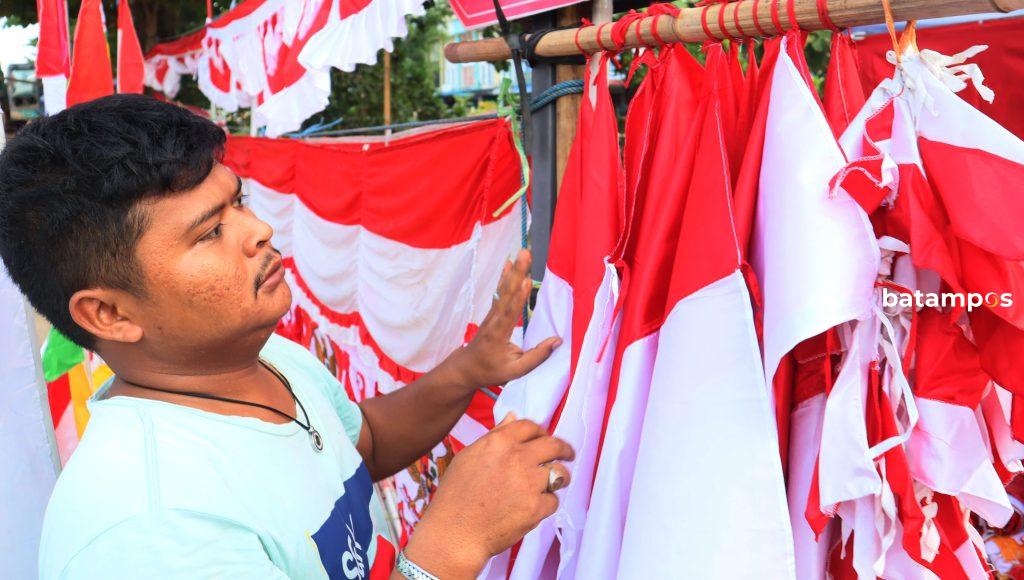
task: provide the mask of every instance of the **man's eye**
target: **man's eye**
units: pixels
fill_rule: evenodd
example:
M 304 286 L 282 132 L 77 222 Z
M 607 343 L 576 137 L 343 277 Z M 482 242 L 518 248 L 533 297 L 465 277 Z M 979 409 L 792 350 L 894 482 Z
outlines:
M 219 224 L 199 240 L 201 241 L 205 241 L 214 239 L 220 236 L 221 232 L 221 228 L 223 224 Z
M 245 203 L 248 198 L 248 194 L 242 194 L 235 198 L 234 203 L 235 207 L 241 207 L 245 206 Z

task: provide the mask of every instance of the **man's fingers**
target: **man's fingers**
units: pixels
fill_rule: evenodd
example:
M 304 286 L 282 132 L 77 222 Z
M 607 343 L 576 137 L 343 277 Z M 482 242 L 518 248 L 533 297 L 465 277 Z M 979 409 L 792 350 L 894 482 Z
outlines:
M 540 500 L 540 510 L 537 516 L 537 520 L 540 521 L 552 515 L 557 511 L 559 503 L 558 497 L 553 493 L 542 493 Z
M 501 430 L 508 433 L 515 442 L 522 443 L 547 435 L 547 431 L 538 424 L 528 420 L 520 419 L 512 422 L 502 427 Z
M 562 344 L 562 340 L 558 337 L 550 337 L 531 349 L 524 352 L 517 362 L 517 367 L 516 369 L 517 377 L 525 375 L 532 371 L 550 357 L 554 350 Z
M 568 443 L 561 439 L 551 436 L 545 436 L 533 440 L 526 444 L 527 448 L 525 452 L 531 463 L 535 462 L 540 465 L 555 461 L 571 461 L 576 457 L 573 449 Z

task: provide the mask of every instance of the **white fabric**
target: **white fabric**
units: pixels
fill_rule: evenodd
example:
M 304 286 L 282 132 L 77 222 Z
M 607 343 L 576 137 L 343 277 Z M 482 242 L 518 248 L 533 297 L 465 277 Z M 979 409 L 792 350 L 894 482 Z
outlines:
M 67 105 L 67 89 L 68 79 L 62 75 L 55 76 L 45 76 L 40 78 L 42 83 L 43 91 L 44 108 L 47 115 L 54 115 L 66 109 Z
M 662 329 L 631 492 L 617 575 L 610 571 L 598 577 L 637 579 L 665 577 L 696 578 L 795 578 L 795 567 L 791 531 L 775 425 L 764 378 L 749 297 L 742 272 L 737 271 L 681 300 L 671 311 Z
M 834 197 L 829 195 L 828 182 L 844 165 L 844 157 L 819 106 L 782 45 L 772 81 L 752 250 L 753 264 L 762 288 L 764 307 L 764 360 L 769 391 L 781 358 L 799 343 L 846 321 L 861 318 L 871 310 L 874 282 L 880 257 L 871 224 L 858 204 L 843 191 Z M 792 148 L 791 143 L 802 143 L 799 149 Z
M 824 422 L 822 428 L 819 473 L 820 507 L 823 513 L 830 513 L 835 504 L 881 493 L 882 482 L 868 453 L 867 433 L 865 421 L 866 400 L 869 377 L 869 366 L 876 356 L 880 323 L 876 317 L 872 316 L 855 324 L 853 334 L 843 365 L 826 403 Z
M 633 342 L 624 349 L 618 378 L 619 384 L 629 386 L 619 390 L 610 414 L 586 520 L 588 524 L 581 539 L 576 573 L 576 578 L 604 578 L 614 574 L 618 569 L 622 538 L 641 434 L 660 336 L 660 331 Z
M 325 109 L 329 103 L 331 91 L 331 80 L 329 70 L 307 72 L 301 79 L 268 98 L 254 110 L 253 114 L 256 125 L 266 127 L 266 134 L 271 137 L 276 137 L 288 132 L 299 129 L 304 121 L 311 116 Z
M 790 424 L 787 487 L 790 518 L 794 536 L 794 546 L 796 561 L 796 577 L 801 580 L 824 580 L 828 555 L 833 543 L 834 524 L 830 522 L 818 541 L 804 515 L 820 444 L 825 404 L 825 394 L 819 394 L 803 402 L 792 411 Z
M 914 429 L 907 445 L 907 455 L 912 476 L 932 490 L 957 497 L 963 506 L 977 513 L 994 526 L 1003 526 L 1013 512 L 1004 488 L 992 465 L 992 457 L 988 449 L 984 423 L 980 422 L 974 410 L 961 406 L 919 397 L 916 402 L 920 413 L 918 428 Z
M 52 432 L 52 428 L 39 359 L 33 351 L 33 326 L 24 298 L 9 278 L 5 269 L 0 264 L 0 317 L 4 322 L 0 337 L 0 367 L 3 371 L 3 387 L 0 391 L 0 504 L 0 577 L 25 579 L 36 578 L 39 544 L 44 510 L 58 473 Z M 0 150 L 3 146 L 3 129 L 0 121 Z
M 329 21 L 307 44 L 299 56 L 299 63 L 311 70 L 326 70 L 332 66 L 346 72 L 352 72 L 358 64 L 372 65 L 376 63 L 377 55 L 381 48 L 390 53 L 393 49 L 392 39 L 405 37 L 407 33 L 406 16 L 422 16 L 425 12 L 423 0 L 374 0 L 356 14 L 340 19 L 338 4 L 341 0 L 334 0 Z
M 557 534 L 560 546 L 558 577 L 565 580 L 574 578 L 579 542 L 585 528 L 587 508 L 590 498 L 598 447 L 604 415 L 615 344 L 621 316 L 615 316 L 614 311 L 618 296 L 618 276 L 614 267 L 606 264 L 603 280 L 595 295 L 593 314 L 582 341 L 578 365 L 569 388 L 565 406 L 553 434 L 569 443 L 576 452 L 575 460 L 566 464 L 572 475 L 569 486 L 558 493 L 560 501 L 559 507 L 554 515 L 525 537 L 519 550 L 511 578 L 529 580 L 542 577 L 543 564 Z
M 555 410 L 569 384 L 569 368 L 571 359 L 573 295 L 571 286 L 550 270 L 546 270 L 534 310 L 525 334 L 524 348 L 532 348 L 548 337 L 559 336 L 563 343 L 548 359 L 528 375 L 510 382 L 504 388 L 494 407 L 494 418 L 499 421 L 510 412 L 514 412 L 517 417 L 531 420 L 543 425 L 549 425 Z

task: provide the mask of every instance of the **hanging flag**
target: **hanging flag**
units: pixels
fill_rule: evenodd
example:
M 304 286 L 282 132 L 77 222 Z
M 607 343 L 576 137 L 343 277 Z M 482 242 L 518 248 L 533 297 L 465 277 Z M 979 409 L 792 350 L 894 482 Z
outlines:
M 622 253 L 623 284 L 620 297 L 622 320 L 618 338 L 611 353 L 612 368 L 595 478 L 575 572 L 577 578 L 612 578 L 616 576 L 629 495 L 660 328 L 663 321 L 667 287 L 693 158 L 689 127 L 694 126 L 703 69 L 681 44 L 666 47 L 646 75 L 629 113 L 626 144 L 627 182 L 637 203 L 633 230 Z
M 3 524 L 0 528 L 0 578 L 35 578 L 38 570 L 38 549 L 44 511 L 59 470 L 55 460 L 52 430 L 45 412 L 46 406 L 38 359 L 33 351 L 34 337 L 34 324 L 24 297 L 8 276 L 5 268 L 0 263 L 0 317 L 4 322 L 0 334 L 0 366 L 3 370 L 3 387 L 0 391 L 0 408 L 4 414 L 0 425 L 0 504 L 4 505 Z M 4 147 L 5 133 L 0 115 L 0 151 Z
M 581 103 L 580 126 L 575 139 L 585 144 L 576 152 L 587 165 L 578 183 L 562 182 L 565 196 L 578 195 L 578 216 L 587 226 L 587 235 L 578 237 L 575 255 L 576 275 L 573 280 L 571 348 L 570 366 L 548 383 L 540 382 L 552 376 L 546 372 L 535 377 L 531 373 L 510 387 L 524 393 L 512 392 L 519 397 L 538 391 L 554 392 L 561 401 L 551 420 L 551 433 L 570 444 L 576 451 L 575 460 L 567 464 L 572 476 L 569 487 L 559 492 L 560 504 L 557 512 L 525 536 L 517 552 L 510 577 L 524 580 L 543 577 L 550 554 L 556 554 L 557 576 L 566 579 L 574 577 L 575 559 L 586 518 L 609 380 L 612 359 L 604 353 L 614 351 L 619 319 L 616 309 L 620 277 L 610 256 L 622 232 L 623 173 L 619 154 L 617 125 L 608 82 L 609 55 L 603 54 L 590 58 L 585 76 L 586 96 Z M 569 370 L 570 382 L 563 395 L 565 370 Z M 600 281 L 591 276 L 601 273 Z
M 101 0 L 83 0 L 80 9 L 76 25 L 69 83 L 67 93 L 67 105 L 71 106 L 114 93 L 113 80 L 110 56 L 106 38 L 105 21 Z
M 118 9 L 118 27 L 117 40 L 118 44 L 117 57 L 117 92 L 141 94 L 143 90 L 143 84 L 145 73 L 144 60 L 128 0 L 119 0 Z
M 70 55 L 68 17 L 66 0 L 36 0 L 39 28 L 39 34 L 36 64 L 36 74 L 43 84 L 43 96 L 46 113 L 50 116 L 66 109 L 67 83 L 70 70 Z
M 731 207 L 731 175 L 721 112 L 721 91 L 729 85 L 727 63 L 721 43 L 708 46 L 705 79 L 695 125 L 696 147 L 667 295 L 668 313 L 660 332 L 632 482 L 617 574 L 607 577 L 756 577 L 789 578 L 794 576 L 792 540 L 772 409 L 762 369 L 750 298 L 743 273 Z M 742 546 L 733 551 L 722 546 Z

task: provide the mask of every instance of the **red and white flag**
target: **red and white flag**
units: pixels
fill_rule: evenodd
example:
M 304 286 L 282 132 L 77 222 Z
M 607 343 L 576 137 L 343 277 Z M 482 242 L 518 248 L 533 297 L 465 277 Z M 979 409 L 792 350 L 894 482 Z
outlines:
M 554 356 L 528 375 L 507 385 L 495 407 L 498 417 L 509 411 L 550 426 L 551 432 L 573 444 L 578 456 L 569 466 L 573 475 L 570 487 L 560 492 L 560 510 L 527 535 L 514 553 L 509 577 L 527 579 L 543 577 L 569 566 L 583 528 L 603 414 L 611 363 L 603 354 L 618 333 L 614 310 L 618 297 L 618 274 L 609 260 L 622 232 L 623 182 L 614 109 L 608 87 L 608 56 L 592 57 L 585 76 L 586 93 L 581 106 L 576 137 L 560 192 L 548 264 L 536 309 L 527 330 L 526 347 L 550 336 L 562 336 L 564 343 Z M 500 556 L 491 565 L 490 574 L 501 577 L 507 565 Z
M 114 90 L 110 54 L 106 39 L 105 20 L 101 0 L 83 0 L 79 13 L 76 25 L 69 81 L 67 92 L 67 105 L 70 106 L 112 94 Z
M 648 72 L 627 118 L 626 152 L 627 181 L 638 206 L 631 212 L 635 221 L 623 254 L 622 320 L 617 343 L 610 354 L 613 364 L 600 445 L 598 463 L 575 572 L 577 578 L 616 578 L 629 495 L 660 329 L 664 316 L 664 306 L 688 180 L 692 166 L 692 148 L 688 148 L 688 132 L 685 128 L 693 124 L 703 71 L 694 58 L 680 45 L 665 48 Z
M 66 0 L 36 0 L 39 28 L 39 34 L 36 64 L 36 75 L 42 81 L 45 110 L 49 116 L 66 109 L 67 84 L 70 71 L 71 57 L 67 5 Z
M 721 92 L 729 85 L 727 64 L 720 44 L 709 46 L 705 78 L 696 126 L 693 172 L 687 190 L 668 292 L 668 312 L 660 333 L 629 497 L 616 577 L 643 578 L 672 576 L 788 578 L 795 575 L 791 533 L 771 402 L 765 382 L 751 304 L 733 220 L 731 171 L 723 126 Z M 722 549 L 726 545 L 743 546 L 742 550 Z
M 143 55 L 134 24 L 128 0 L 119 0 L 118 7 L 118 29 L 117 40 L 118 44 L 117 59 L 117 93 L 129 93 L 142 94 L 145 71 Z

